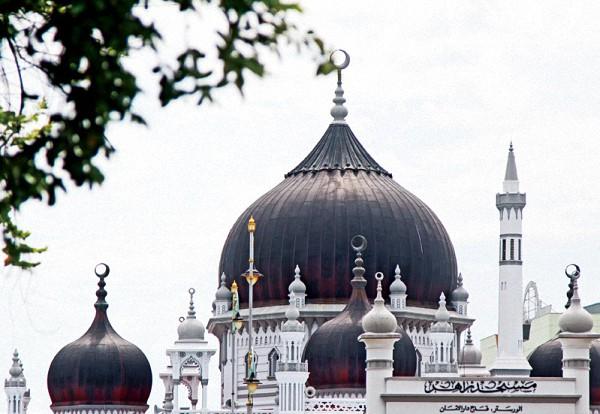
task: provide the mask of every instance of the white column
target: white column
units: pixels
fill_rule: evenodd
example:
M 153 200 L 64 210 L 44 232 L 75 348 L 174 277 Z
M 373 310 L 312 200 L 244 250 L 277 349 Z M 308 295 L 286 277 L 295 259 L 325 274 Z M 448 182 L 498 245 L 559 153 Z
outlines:
M 600 337 L 600 335 L 590 333 L 586 334 L 562 333 L 558 336 L 562 346 L 563 358 L 563 378 L 575 378 L 575 393 L 581 395 L 575 405 L 575 414 L 589 414 L 590 399 L 589 392 L 590 347 L 592 341 Z
M 394 343 L 399 340 L 401 334 L 395 333 L 382 334 L 370 333 L 364 333 L 359 337 L 359 341 L 364 342 L 366 349 L 366 405 L 367 409 L 366 414 L 380 414 L 385 413 L 385 403 L 381 397 L 381 394 L 385 393 L 385 380 L 393 375 L 393 355 Z

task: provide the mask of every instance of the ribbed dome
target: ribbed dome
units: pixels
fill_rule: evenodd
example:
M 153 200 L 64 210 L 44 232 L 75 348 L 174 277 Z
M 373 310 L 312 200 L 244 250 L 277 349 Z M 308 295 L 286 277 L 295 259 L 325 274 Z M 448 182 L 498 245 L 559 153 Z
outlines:
M 80 338 L 62 348 L 54 358 L 48 371 L 47 384 L 53 407 L 83 405 L 125 405 L 146 407 L 152 384 L 152 372 L 148 361 L 144 354 L 138 347 L 119 336 L 109 322 L 106 311 L 108 305 L 105 301 L 104 278 L 108 273 L 108 266 L 106 271 L 99 284 L 100 288 L 97 292 L 98 300 L 95 305 L 96 311 L 95 317 L 88 331 Z
M 402 277 L 409 290 L 409 303 L 435 307 L 440 291 L 450 294 L 456 286 L 456 260 L 453 246 L 443 225 L 433 212 L 420 200 L 393 180 L 391 175 L 370 156 L 346 124 L 331 124 L 315 148 L 282 182 L 251 205 L 238 219 L 231 229 L 221 254 L 220 271 L 228 274 L 228 283 L 246 270 L 248 257 L 248 236 L 246 224 L 252 214 L 256 220 L 255 247 L 256 266 L 265 276 L 254 293 L 254 306 L 287 303 L 288 287 L 290 277 L 297 263 L 303 271 L 303 281 L 307 288 L 307 303 L 345 303 L 351 290 L 347 280 L 352 260 L 348 239 L 357 232 L 367 237 L 371 245 L 365 256 L 369 275 L 379 271 L 392 275 L 397 263 L 402 269 Z M 368 296 L 375 297 L 375 283 L 367 286 Z M 241 290 L 241 302 L 247 302 L 247 290 Z
M 528 361 L 532 368 L 530 375 L 532 377 L 562 377 L 562 348 L 559 339 L 555 338 L 537 347 L 530 355 Z M 592 342 L 590 349 L 590 405 L 600 405 L 600 341 L 597 340 Z
M 345 309 L 334 318 L 323 324 L 310 338 L 304 350 L 303 360 L 307 361 L 310 374 L 308 384 L 318 389 L 365 389 L 366 352 L 364 344 L 358 341 L 358 337 L 363 333 L 362 318 L 372 309 L 365 291 L 366 280 L 362 277 L 365 271 L 362 260 L 359 256 L 355 261 L 356 266 L 353 270 L 355 276 L 351 282 L 352 290 L 351 296 Z M 398 327 L 398 332 L 402 334 L 401 339 L 394 344 L 394 375 L 401 376 L 414 376 L 416 369 L 416 353 L 412 340 Z

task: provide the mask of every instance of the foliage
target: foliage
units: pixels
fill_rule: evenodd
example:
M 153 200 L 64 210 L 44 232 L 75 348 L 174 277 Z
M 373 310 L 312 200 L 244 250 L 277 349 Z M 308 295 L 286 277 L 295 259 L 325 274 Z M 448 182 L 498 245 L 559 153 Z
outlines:
M 52 206 L 59 190 L 66 191 L 67 182 L 91 187 L 102 182 L 104 177 L 97 165 L 98 156 L 108 157 L 115 151 L 105 136 L 107 125 L 114 121 L 128 120 L 144 124 L 143 118 L 133 110 L 132 103 L 140 91 L 134 75 L 124 64 L 124 59 L 137 50 L 149 50 L 156 54 L 160 63 L 150 68 L 160 88 L 159 99 L 163 106 L 183 96 L 194 96 L 199 104 L 212 100 L 216 91 L 232 84 L 242 92 L 247 74 L 265 76 L 265 55 L 278 53 L 285 44 L 294 44 L 301 50 L 310 52 L 321 62 L 326 53 L 323 43 L 312 31 L 303 31 L 291 22 L 294 14 L 301 11 L 298 4 L 272 0 L 257 1 L 251 0 L 158 0 L 142 3 L 136 0 L 1 0 L 0 5 L 0 66 L 8 98 L 0 113 L 0 219 L 3 229 L 5 264 L 28 268 L 39 264 L 22 258 L 24 254 L 40 252 L 44 250 L 31 247 L 25 241 L 29 234 L 16 226 L 13 215 L 29 200 L 41 200 Z M 180 13 L 199 13 L 207 7 L 217 7 L 225 23 L 224 28 L 217 29 L 218 41 L 206 50 L 191 46 L 177 56 L 175 65 L 166 63 L 158 57 L 163 35 L 155 25 L 139 16 L 161 7 L 177 7 Z M 35 72 L 64 103 L 58 108 L 49 109 L 44 107 L 30 82 L 30 72 Z M 217 70 L 210 66 L 207 52 L 216 52 L 220 66 Z M 9 88 L 11 74 L 18 86 L 18 93 L 12 94 Z M 326 73 L 332 69 L 328 64 L 320 64 L 316 73 Z

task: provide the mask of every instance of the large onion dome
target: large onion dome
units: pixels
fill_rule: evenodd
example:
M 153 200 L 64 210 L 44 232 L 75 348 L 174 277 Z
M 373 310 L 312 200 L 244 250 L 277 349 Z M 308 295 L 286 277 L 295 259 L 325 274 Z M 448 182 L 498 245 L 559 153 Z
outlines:
M 307 361 L 310 374 L 308 384 L 318 389 L 365 389 L 366 352 L 365 347 L 357 338 L 363 333 L 362 318 L 372 309 L 367 297 L 365 289 L 367 282 L 363 276 L 365 272 L 364 262 L 359 251 L 355 260 L 355 266 L 352 271 L 354 276 L 351 282 L 352 293 L 344 310 L 334 318 L 324 323 L 310 338 L 304 350 L 303 360 Z M 414 376 L 416 368 L 416 354 L 414 346 L 408 335 L 398 328 L 403 337 L 394 345 L 394 375 Z
M 245 226 L 252 214 L 257 222 L 255 253 L 256 264 L 265 277 L 254 293 L 254 306 L 287 303 L 287 283 L 296 263 L 302 268 L 307 291 L 307 303 L 345 303 L 352 291 L 345 279 L 350 272 L 351 252 L 347 242 L 353 234 L 363 234 L 372 243 L 365 257 L 368 273 L 373 274 L 377 271 L 392 274 L 397 263 L 402 268 L 404 281 L 409 289 L 408 303 L 435 307 L 440 290 L 450 294 L 456 286 L 457 269 L 454 248 L 444 227 L 433 211 L 421 200 L 392 179 L 392 175 L 369 154 L 340 115 L 345 111 L 331 111 L 335 118 L 312 151 L 294 168 L 286 174 L 282 182 L 250 205 L 240 216 L 231 229 L 222 251 L 219 273 L 226 272 L 229 284 L 248 267 L 248 234 Z M 367 289 L 369 296 L 375 298 L 375 287 L 372 283 Z M 247 293 L 244 289 L 240 294 L 241 302 L 247 301 Z M 389 289 L 387 281 L 383 292 Z M 334 100 L 338 109 L 340 101 Z
M 52 404 L 51 408 L 56 413 L 67 411 L 74 406 L 127 406 L 131 413 L 142 413 L 146 411 L 152 383 L 152 374 L 149 362 L 144 354 L 138 347 L 119 336 L 110 323 L 107 314 L 106 292 L 104 278 L 110 273 L 107 265 L 98 265 L 96 273 L 100 279 L 99 288 L 96 293 L 98 299 L 94 306 L 96 310 L 95 318 L 87 332 L 80 338 L 62 348 L 54 358 L 48 371 L 47 384 Z
M 530 354 L 528 361 L 532 368 L 530 375 L 532 377 L 562 377 L 562 356 L 563 356 L 561 344 L 558 338 L 554 338 L 539 346 Z M 590 352 L 590 405 L 600 405 L 600 341 L 596 340 L 591 343 Z

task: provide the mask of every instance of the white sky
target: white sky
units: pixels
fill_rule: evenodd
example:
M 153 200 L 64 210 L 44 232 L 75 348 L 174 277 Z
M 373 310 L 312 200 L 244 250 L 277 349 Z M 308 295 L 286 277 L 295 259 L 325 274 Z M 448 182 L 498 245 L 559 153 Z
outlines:
M 353 60 L 344 75 L 349 124 L 370 153 L 405 187 L 425 201 L 441 218 L 454 244 L 459 265 L 471 296 L 470 315 L 478 319 L 473 329 L 478 338 L 495 332 L 497 309 L 497 256 L 498 216 L 494 196 L 501 188 L 509 140 L 514 142 L 521 188 L 529 196 L 524 218 L 524 279 L 537 281 L 543 300 L 561 310 L 565 297 L 564 265 L 574 262 L 581 266 L 584 303 L 600 301 L 600 189 L 600 140 L 600 2 L 477 1 L 395 1 L 315 1 L 305 2 L 304 24 L 314 27 L 330 44 L 347 49 Z M 328 125 L 335 78 L 315 78 L 311 60 L 286 51 L 283 59 L 271 62 L 268 79 L 248 81 L 245 99 L 232 89 L 220 95 L 216 105 L 197 107 L 191 100 L 160 109 L 151 91 L 136 102 L 150 124 L 149 128 L 121 124 L 112 126 L 108 136 L 119 151 L 105 166 L 106 183 L 94 191 L 73 188 L 54 208 L 31 204 L 19 217 L 19 222 L 34 232 L 32 243 L 50 245 L 42 264 L 32 274 L 0 268 L 0 365 L 7 376 L 13 347 L 19 347 L 32 394 L 31 413 L 50 412 L 45 382 L 48 366 L 58 350 L 84 333 L 92 319 L 95 287 L 94 264 L 105 260 L 113 270 L 107 281 L 110 319 L 120 335 L 141 347 L 151 362 L 155 381 L 150 404 L 161 404 L 163 388 L 157 375 L 167 361 L 163 351 L 176 339 L 177 318 L 186 312 L 188 287 L 197 288 L 200 317 L 207 322 L 216 286 L 219 254 L 231 225 L 246 206 L 272 187 L 311 150 Z M 176 38 L 183 28 L 173 13 L 160 11 L 163 27 Z M 218 395 L 218 370 L 213 370 L 211 395 Z M 136 68 L 145 62 L 140 56 L 130 61 Z M 182 31 L 196 37 L 195 26 Z M 139 77 L 142 87 L 148 88 L 147 77 Z

